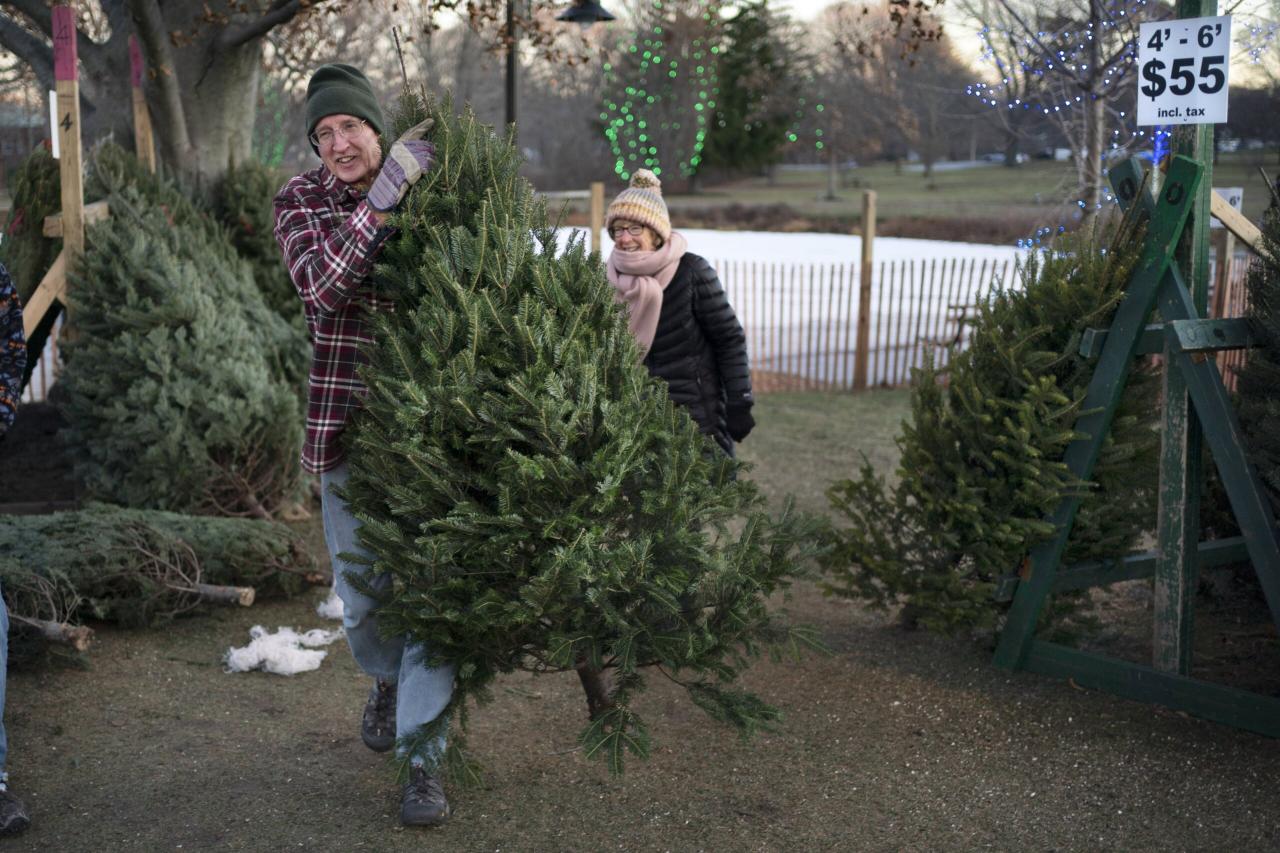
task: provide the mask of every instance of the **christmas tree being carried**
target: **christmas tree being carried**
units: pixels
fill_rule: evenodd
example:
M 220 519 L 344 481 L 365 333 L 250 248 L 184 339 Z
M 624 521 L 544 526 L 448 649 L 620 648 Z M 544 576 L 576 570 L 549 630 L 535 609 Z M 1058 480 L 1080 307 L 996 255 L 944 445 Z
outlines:
M 765 604 L 769 594 L 784 587 L 816 539 L 812 525 L 788 511 L 769 519 L 758 491 L 648 376 L 598 257 L 574 241 L 561 253 L 546 213 L 518 172 L 519 158 L 508 141 L 451 108 L 406 95 L 397 125 L 404 128 L 433 117 L 438 166 L 414 187 L 391 220 L 400 230 L 381 253 L 377 285 L 395 296 L 396 312 L 376 315 L 376 340 L 362 375 L 369 388 L 364 409 L 352 424 L 347 498 L 362 521 L 361 541 L 371 551 L 374 571 L 392 578 L 378 615 L 386 630 L 422 643 L 437 662 L 456 665 L 455 692 L 447 713 L 415 732 L 399 732 L 412 754 L 426 754 L 453 717 L 465 725 L 467 698 L 481 700 L 499 672 L 576 670 L 586 691 L 591 720 L 580 735 L 586 751 L 620 772 L 626 752 L 642 757 L 650 750 L 646 726 L 631 706 L 648 668 L 675 680 L 713 717 L 748 733 L 778 719 L 778 711 L 732 685 L 744 666 L 765 646 L 806 641 L 806 633 L 776 624 Z M 455 771 L 463 768 L 460 731 L 451 737 L 447 758 Z

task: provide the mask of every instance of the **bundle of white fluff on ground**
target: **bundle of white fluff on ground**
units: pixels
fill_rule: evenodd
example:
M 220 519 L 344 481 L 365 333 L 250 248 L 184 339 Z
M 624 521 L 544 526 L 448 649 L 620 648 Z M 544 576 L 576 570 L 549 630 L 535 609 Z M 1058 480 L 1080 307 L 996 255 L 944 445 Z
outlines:
M 255 626 L 250 630 L 251 642 L 246 647 L 228 649 L 224 659 L 229 672 L 246 672 L 258 669 L 275 674 L 290 675 L 317 669 L 328 652 L 319 648 L 330 644 L 343 636 L 344 632 L 340 629 L 333 631 L 314 629 L 301 634 L 291 628 L 281 627 L 271 634 L 262 626 Z
M 318 605 L 316 609 L 317 614 L 323 618 L 337 620 L 343 619 L 343 603 L 335 590 L 331 589 L 327 598 Z

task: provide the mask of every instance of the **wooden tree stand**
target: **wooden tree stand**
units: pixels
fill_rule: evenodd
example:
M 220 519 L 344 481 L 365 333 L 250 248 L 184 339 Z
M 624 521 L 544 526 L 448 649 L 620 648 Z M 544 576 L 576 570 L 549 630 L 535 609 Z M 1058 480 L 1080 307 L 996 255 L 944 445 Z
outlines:
M 1109 330 L 1089 330 L 1080 351 L 1099 358 L 1074 429 L 1084 436 L 1069 445 L 1064 459 L 1074 477 L 1090 480 L 1137 354 L 1163 353 L 1166 367 L 1165 402 L 1159 499 L 1159 547 L 1156 551 L 1060 570 L 1060 563 L 1081 498 L 1064 498 L 1051 517 L 1056 536 L 1033 549 L 1026 567 L 1018 578 L 1013 603 L 995 655 L 996 665 L 1073 679 L 1077 684 L 1185 711 L 1198 716 L 1280 738 L 1280 700 L 1191 678 L 1192 601 L 1198 567 L 1249 560 L 1258 576 L 1273 619 L 1280 630 L 1280 548 L 1270 507 L 1244 450 L 1239 425 L 1212 353 L 1251 344 L 1245 319 L 1203 320 L 1173 258 L 1197 199 L 1207 201 L 1200 187 L 1205 169 L 1193 159 L 1175 157 L 1157 198 L 1148 190 L 1141 167 L 1133 160 L 1111 170 L 1110 180 L 1122 206 L 1140 205 L 1150 216 L 1143 251 Z M 1084 588 L 1154 575 L 1156 585 L 1154 666 L 1145 666 L 1036 639 L 1035 628 L 1048 596 L 1055 591 Z M 1199 482 L 1199 429 L 1203 430 L 1243 535 L 1232 539 L 1198 543 Z M 1146 324 L 1156 307 L 1162 322 Z M 1203 227 L 1195 235 L 1203 242 Z

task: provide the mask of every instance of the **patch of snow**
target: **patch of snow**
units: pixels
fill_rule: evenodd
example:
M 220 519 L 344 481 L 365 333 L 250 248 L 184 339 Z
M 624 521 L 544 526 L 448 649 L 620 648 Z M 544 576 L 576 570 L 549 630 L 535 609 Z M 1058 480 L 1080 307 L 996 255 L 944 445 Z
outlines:
M 676 229 L 686 237 L 690 251 L 714 262 L 771 262 L 783 264 L 861 264 L 861 237 L 856 235 L 807 232 L 793 233 L 757 231 L 731 231 L 679 228 L 677 221 Z M 1024 251 L 1012 245 L 980 244 L 962 242 L 905 238 L 877 237 L 874 244 L 874 261 L 877 265 L 883 262 L 975 259 L 1012 260 L 1022 256 Z M 587 228 L 561 228 L 558 233 L 562 248 L 571 234 L 585 240 Z M 607 236 L 602 234 L 606 257 L 612 245 Z
M 331 589 L 327 598 L 317 606 L 316 611 L 319 616 L 326 619 L 339 620 L 343 619 L 343 603 L 335 591 Z
M 254 626 L 250 631 L 251 641 L 248 646 L 228 649 L 224 659 L 229 672 L 246 672 L 257 669 L 276 674 L 291 675 L 317 669 L 328 652 L 317 648 L 330 644 L 344 636 L 343 630 L 329 631 L 322 629 L 313 629 L 301 634 L 292 628 L 281 627 L 274 633 L 270 633 L 262 626 Z

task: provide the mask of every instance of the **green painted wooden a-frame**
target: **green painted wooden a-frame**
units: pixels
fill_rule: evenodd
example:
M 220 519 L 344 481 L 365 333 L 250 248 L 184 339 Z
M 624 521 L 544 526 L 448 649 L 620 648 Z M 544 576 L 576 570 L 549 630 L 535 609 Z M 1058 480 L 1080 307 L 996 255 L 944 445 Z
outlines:
M 1090 479 L 1137 354 L 1162 351 L 1166 360 L 1166 412 L 1163 426 L 1158 547 L 1154 552 L 1058 570 L 1081 501 L 1078 496 L 1064 498 L 1051 517 L 1056 536 L 1033 549 L 1018 586 L 995 656 L 996 665 L 1072 679 L 1080 685 L 1182 710 L 1194 715 L 1280 738 L 1280 699 L 1191 678 L 1191 602 L 1197 568 L 1247 559 L 1257 573 L 1274 622 L 1280 630 L 1280 549 L 1270 508 L 1243 448 L 1239 426 L 1212 352 L 1250 343 L 1245 320 L 1203 320 L 1173 256 L 1195 206 L 1199 226 L 1191 238 L 1203 250 L 1205 225 L 1203 169 L 1194 159 L 1175 156 L 1158 194 L 1153 195 L 1135 160 L 1111 169 L 1110 180 L 1122 207 L 1142 206 L 1149 215 L 1143 251 L 1109 330 L 1088 333 L 1080 349 L 1098 358 L 1075 429 L 1083 436 L 1068 447 L 1064 461 L 1076 478 Z M 1050 593 L 1154 575 L 1156 582 L 1154 665 L 1144 666 L 1040 640 L 1034 636 L 1038 618 Z M 1199 429 L 1209 445 L 1243 536 L 1199 544 L 1196 520 L 1199 509 Z M 1158 308 L 1161 323 L 1147 326 L 1151 313 Z M 1189 399 L 1191 406 L 1179 406 L 1179 398 Z

